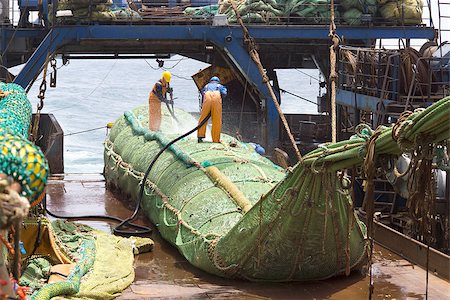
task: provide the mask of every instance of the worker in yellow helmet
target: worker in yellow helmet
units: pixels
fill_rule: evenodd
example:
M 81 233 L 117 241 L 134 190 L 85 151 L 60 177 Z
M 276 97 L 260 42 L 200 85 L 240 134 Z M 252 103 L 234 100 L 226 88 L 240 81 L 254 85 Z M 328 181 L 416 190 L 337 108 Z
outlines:
M 156 131 L 160 130 L 161 118 L 161 101 L 169 104 L 173 104 L 173 99 L 172 95 L 173 91 L 169 84 L 171 79 L 171 73 L 168 71 L 164 71 L 161 79 L 156 82 L 149 96 L 149 130 Z M 169 93 L 172 99 L 167 99 L 167 93 Z

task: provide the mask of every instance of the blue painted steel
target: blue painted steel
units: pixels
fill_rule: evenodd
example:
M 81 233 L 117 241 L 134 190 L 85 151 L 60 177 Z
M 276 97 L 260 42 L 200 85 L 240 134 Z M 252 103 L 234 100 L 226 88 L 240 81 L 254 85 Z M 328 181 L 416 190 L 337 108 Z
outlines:
M 244 48 L 242 39 L 233 39 L 229 42 L 226 42 L 223 47 L 224 51 L 233 63 L 236 68 L 243 74 L 249 83 L 255 86 L 260 93 L 261 103 L 261 107 L 265 112 L 265 122 L 266 130 L 264 130 L 265 136 L 263 136 L 263 143 L 270 149 L 274 149 L 274 147 L 278 146 L 279 136 L 279 115 L 273 102 L 271 99 L 270 93 L 256 65 L 251 58 L 246 48 Z
M 354 93 L 350 91 L 339 89 L 337 89 L 336 98 L 336 103 L 340 105 L 347 106 L 355 107 L 360 110 L 364 110 L 369 111 L 376 112 L 378 107 L 379 99 L 380 98 L 361 94 Z M 382 100 L 386 107 L 389 103 L 393 103 L 395 101 L 387 100 Z
M 59 28 L 50 30 L 23 68 L 13 81 L 25 88 L 40 74 L 48 57 L 54 53 L 55 51 L 66 43 L 76 41 L 80 32 L 75 28 L 67 27 L 63 28 Z
M 39 11 L 40 6 L 42 6 L 42 19 L 47 21 L 48 17 L 48 6 L 51 1 L 47 0 L 19 0 L 18 3 L 20 11 L 21 9 L 21 14 L 24 9 L 28 10 L 29 11 Z
M 73 26 L 81 31 L 88 27 L 91 32 L 91 38 L 115 38 L 119 39 L 128 38 L 157 39 L 182 39 L 197 38 L 205 36 L 217 36 L 223 39 L 227 36 L 237 37 L 242 36 L 242 29 L 238 26 L 232 25 L 224 27 L 213 27 L 209 25 L 173 25 L 169 26 L 159 25 L 93 25 L 91 26 Z M 253 25 L 249 25 L 248 28 L 252 37 L 256 39 L 263 39 L 270 42 L 276 42 L 277 40 L 294 39 L 322 39 L 329 40 L 329 28 L 325 26 L 297 25 L 286 26 L 282 25 L 275 26 Z M 435 35 L 434 29 L 425 27 L 404 27 L 400 28 L 396 27 L 372 27 L 368 28 L 354 27 L 340 27 L 337 31 L 338 35 L 345 37 L 347 39 L 387 39 L 391 38 L 426 39 L 433 39 Z

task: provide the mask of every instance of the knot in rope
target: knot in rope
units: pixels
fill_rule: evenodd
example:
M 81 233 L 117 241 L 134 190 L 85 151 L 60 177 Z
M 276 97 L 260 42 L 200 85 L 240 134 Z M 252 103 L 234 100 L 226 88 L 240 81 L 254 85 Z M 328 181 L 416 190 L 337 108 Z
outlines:
M 13 181 L 10 179 L 5 178 L 0 180 L 0 229 L 4 229 L 8 228 L 17 220 L 23 219 L 28 213 L 30 205 L 28 200 L 24 197 L 20 196 L 18 192 L 11 188 Z
M 400 128 L 401 126 L 413 112 L 409 111 L 405 111 L 400 114 L 399 118 L 395 124 L 394 124 L 392 132 L 392 136 L 393 140 L 397 141 L 398 140 Z
M 369 140 L 374 133 L 374 132 L 370 127 L 368 124 L 363 123 L 356 125 L 355 132 L 356 136 L 357 136 L 367 141 Z

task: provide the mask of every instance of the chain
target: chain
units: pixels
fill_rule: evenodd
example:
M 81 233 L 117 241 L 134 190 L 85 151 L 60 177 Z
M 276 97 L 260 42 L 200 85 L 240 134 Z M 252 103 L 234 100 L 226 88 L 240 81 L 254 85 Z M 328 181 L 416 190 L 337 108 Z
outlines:
M 50 73 L 50 87 L 55 88 L 56 86 L 57 73 L 57 69 L 56 64 L 57 62 L 54 56 L 53 57 L 50 62 L 51 68 L 52 66 L 53 71 L 54 72 Z M 45 91 L 44 92 L 45 94 Z
M 39 93 L 37 97 L 39 98 L 39 102 L 37 105 L 37 110 L 34 121 L 33 128 L 32 127 L 31 141 L 36 144 L 38 130 L 40 119 L 41 110 L 43 109 L 44 105 L 45 93 L 47 88 L 47 84 L 46 79 L 49 62 L 50 61 L 49 57 L 48 57 L 44 67 L 42 81 L 39 88 Z M 56 66 L 56 59 L 55 61 L 55 68 Z M 55 75 L 55 79 L 56 81 L 56 77 Z

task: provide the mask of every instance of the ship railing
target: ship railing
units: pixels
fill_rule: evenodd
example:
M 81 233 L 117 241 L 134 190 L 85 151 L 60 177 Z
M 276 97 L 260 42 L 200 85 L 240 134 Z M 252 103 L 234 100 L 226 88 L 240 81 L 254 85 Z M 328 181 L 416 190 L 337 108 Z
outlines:
M 371 110 L 373 114 L 370 118 L 374 127 L 387 123 L 395 122 L 404 110 L 413 110 L 419 107 L 425 107 L 440 99 L 450 95 L 450 51 L 446 52 L 439 51 L 439 47 L 433 47 L 419 51 L 409 47 L 397 50 L 375 49 L 341 46 L 339 53 L 339 89 L 353 93 L 356 100 L 356 95 L 366 95 L 372 97 L 373 104 L 377 104 Z M 353 97 L 351 93 L 348 97 Z
M 146 23 L 170 23 L 185 22 L 207 24 L 212 23 L 216 14 L 225 14 L 229 25 L 236 24 L 234 14 L 230 9 L 218 8 L 218 0 L 168 0 L 164 1 L 130 0 L 112 0 L 113 4 L 110 9 L 116 14 L 109 19 L 104 6 L 96 4 L 92 1 L 82 10 L 71 9 L 72 16 L 59 11 L 65 9 L 64 4 L 77 1 L 43 0 L 21 0 L 19 7 L 16 1 L 12 1 L 9 10 L 9 18 L 3 18 L 4 22 L 11 22 L 15 25 L 24 26 L 49 26 L 48 20 L 55 20 L 54 14 L 58 13 L 58 24 L 115 23 L 139 24 Z M 336 16 L 335 21 L 338 26 L 355 26 L 359 27 L 372 26 L 415 26 L 432 25 L 431 14 L 431 7 L 426 0 L 424 8 L 428 12 L 423 14 L 423 18 L 411 17 L 409 6 L 422 0 L 408 0 L 390 1 L 380 6 L 377 1 L 369 1 L 347 0 L 335 5 Z M 270 6 L 270 1 L 262 0 L 258 2 L 260 6 L 249 6 L 240 10 L 244 23 L 255 25 L 324 25 L 330 23 L 330 0 L 318 0 L 286 1 L 287 5 Z M 392 6 L 386 8 L 386 4 Z M 122 10 L 121 14 L 116 12 Z M 239 4 L 239 0 L 234 0 Z
M 398 101 L 399 97 L 399 72 L 400 52 L 395 50 L 374 49 L 345 46 L 341 46 L 339 52 L 339 87 L 344 90 L 375 97 L 385 100 L 389 100 Z
M 414 72 L 410 78 L 410 82 L 406 82 L 407 86 L 406 86 L 408 93 L 401 96 L 401 102 L 405 103 L 405 107 L 409 108 L 411 103 L 426 102 L 430 103 L 448 96 L 450 95 L 450 53 L 447 53 L 447 57 L 442 55 L 438 48 L 431 57 L 420 57 L 414 65 Z

